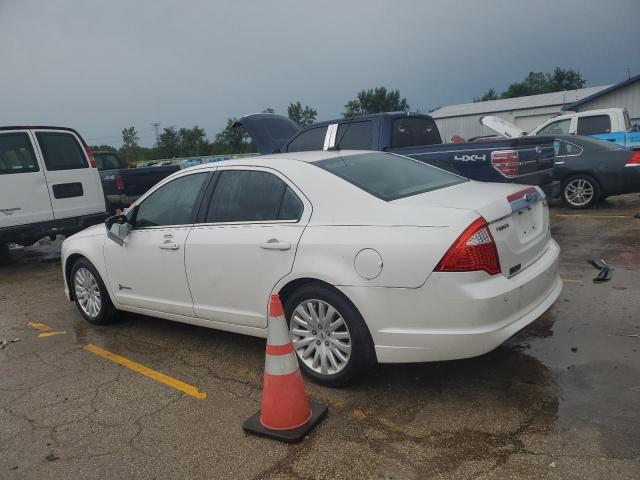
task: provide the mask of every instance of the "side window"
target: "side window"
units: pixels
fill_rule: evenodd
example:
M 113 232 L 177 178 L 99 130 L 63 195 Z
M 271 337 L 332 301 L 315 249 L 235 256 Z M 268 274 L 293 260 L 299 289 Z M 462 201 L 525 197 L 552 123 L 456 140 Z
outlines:
M 7 133 L 5 134 L 0 134 L 0 175 L 33 172 L 39 171 L 39 169 L 35 156 L 31 142 L 27 133 Z
M 428 118 L 414 117 L 403 117 L 395 120 L 392 127 L 391 147 L 399 148 L 413 146 L 438 144 L 442 143 L 440 135 L 434 121 Z
M 336 142 L 342 150 L 371 150 L 371 144 L 372 124 L 369 120 L 364 122 L 360 122 L 344 123 L 339 125 L 336 134 Z
M 117 154 L 108 152 L 104 153 L 98 153 L 94 152 L 94 157 L 96 160 L 96 165 L 99 171 L 107 170 L 122 169 L 127 168 L 127 164 L 125 160 Z
M 579 117 L 577 123 L 577 129 L 576 133 L 579 135 L 591 135 L 607 133 L 611 132 L 611 123 L 609 115 L 595 115 L 591 116 Z
M 555 156 L 577 156 L 581 154 L 583 149 L 573 144 L 560 140 L 555 140 L 554 142 Z
M 46 167 L 48 171 L 88 168 L 88 164 L 85 158 L 83 150 L 74 136 L 70 133 L 56 132 L 37 132 L 36 135 L 38 142 L 42 151 Z
M 537 135 L 568 134 L 570 129 L 571 119 L 563 119 L 551 123 L 539 130 L 536 134 Z
M 294 192 L 277 176 L 267 172 L 243 170 L 228 170 L 221 173 L 212 196 L 205 223 L 230 222 L 249 222 L 283 220 L 297 220 L 302 216 L 303 204 Z
M 287 149 L 288 152 L 323 150 L 325 137 L 327 130 L 327 126 L 323 126 L 304 131 L 290 142 Z
M 136 228 L 175 225 L 193 224 L 193 218 L 197 205 L 199 194 L 207 177 L 207 173 L 198 173 L 180 177 L 166 184 L 161 187 L 140 203 L 136 217 Z

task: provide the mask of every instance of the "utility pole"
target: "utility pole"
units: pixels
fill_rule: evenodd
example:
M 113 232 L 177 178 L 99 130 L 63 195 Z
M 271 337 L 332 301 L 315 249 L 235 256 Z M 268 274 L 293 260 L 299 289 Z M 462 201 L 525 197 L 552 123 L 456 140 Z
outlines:
M 159 127 L 160 123 L 159 122 L 155 122 L 151 124 L 154 129 L 156 141 L 156 146 L 160 145 L 159 144 Z

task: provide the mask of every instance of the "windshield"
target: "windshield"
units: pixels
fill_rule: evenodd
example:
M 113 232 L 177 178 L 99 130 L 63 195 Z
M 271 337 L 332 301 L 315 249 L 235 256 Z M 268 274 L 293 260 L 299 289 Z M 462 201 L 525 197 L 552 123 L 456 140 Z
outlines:
M 365 154 L 348 155 L 312 163 L 317 166 L 351 183 L 361 189 L 385 201 L 390 201 L 469 181 L 465 178 L 412 159 L 397 155 L 382 153 L 363 153 Z

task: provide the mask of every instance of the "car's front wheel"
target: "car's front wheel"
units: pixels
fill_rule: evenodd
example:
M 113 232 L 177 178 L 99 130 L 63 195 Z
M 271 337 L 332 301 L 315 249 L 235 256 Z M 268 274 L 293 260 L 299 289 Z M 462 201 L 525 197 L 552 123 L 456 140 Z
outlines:
M 108 292 L 100 276 L 94 266 L 87 260 L 83 258 L 76 261 L 72 268 L 69 280 L 70 287 L 73 291 L 74 299 L 77 307 L 80 312 L 87 321 L 93 324 L 102 325 L 111 323 L 117 319 L 118 312 L 111 302 Z
M 563 182 L 562 190 L 561 194 L 563 202 L 569 207 L 575 209 L 582 209 L 590 207 L 596 204 L 600 198 L 600 190 L 598 182 L 592 176 L 581 174 L 572 176 Z
M 285 300 L 285 310 L 295 351 L 302 371 L 318 383 L 328 386 L 341 386 L 354 379 L 375 363 L 375 354 L 370 333 L 362 317 L 354 305 L 339 292 L 328 286 L 314 283 L 301 287 Z

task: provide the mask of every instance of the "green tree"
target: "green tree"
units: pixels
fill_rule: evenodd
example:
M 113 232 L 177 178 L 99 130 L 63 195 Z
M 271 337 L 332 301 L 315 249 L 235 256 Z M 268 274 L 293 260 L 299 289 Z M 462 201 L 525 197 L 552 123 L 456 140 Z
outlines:
M 510 85 L 505 92 L 502 93 L 501 98 L 512 98 L 531 95 L 541 94 L 574 89 L 583 88 L 586 83 L 578 71 L 571 69 L 563 69 L 557 66 L 552 73 L 536 72 L 530 72 L 522 82 L 517 82 Z
M 317 111 L 307 105 L 302 105 L 300 101 L 295 102 L 291 102 L 287 108 L 288 116 L 289 118 L 303 127 L 313 124 L 315 122 L 317 115 Z
M 132 126 L 128 128 L 124 128 L 121 133 L 122 135 L 122 141 L 121 154 L 125 157 L 128 162 L 133 162 L 137 161 L 140 152 L 140 148 L 138 144 L 139 138 L 138 134 L 135 129 L 136 128 Z
M 158 152 L 162 158 L 172 158 L 180 156 L 180 136 L 175 126 L 170 126 L 172 127 L 164 128 L 158 139 Z
M 387 91 L 386 87 L 378 87 L 374 89 L 364 90 L 357 93 L 357 98 L 346 103 L 345 106 L 346 111 L 342 115 L 347 118 L 359 115 L 396 111 L 405 111 L 409 110 L 409 106 L 405 98 L 401 98 L 399 90 L 393 90 Z
M 275 113 L 275 111 L 272 107 L 268 107 L 263 110 L 262 109 L 262 113 L 271 113 L 271 114 Z
M 492 88 L 491 88 L 485 92 L 481 97 L 477 97 L 473 99 L 474 104 L 475 103 L 484 101 L 495 100 L 499 98 L 499 97 L 496 91 Z
M 105 151 L 114 152 L 114 153 L 118 151 L 116 148 L 110 145 L 103 144 L 101 145 L 93 145 L 88 147 L 93 151 Z
M 205 131 L 201 128 L 195 125 L 192 129 L 184 128 L 180 128 L 178 132 L 178 156 L 183 157 L 205 155 L 209 153 L 209 144 L 207 140 Z
M 585 87 L 586 82 L 582 77 L 580 73 L 572 69 L 563 69 L 557 66 L 552 73 L 547 78 L 552 89 L 552 91 L 558 91 L 579 89 Z

